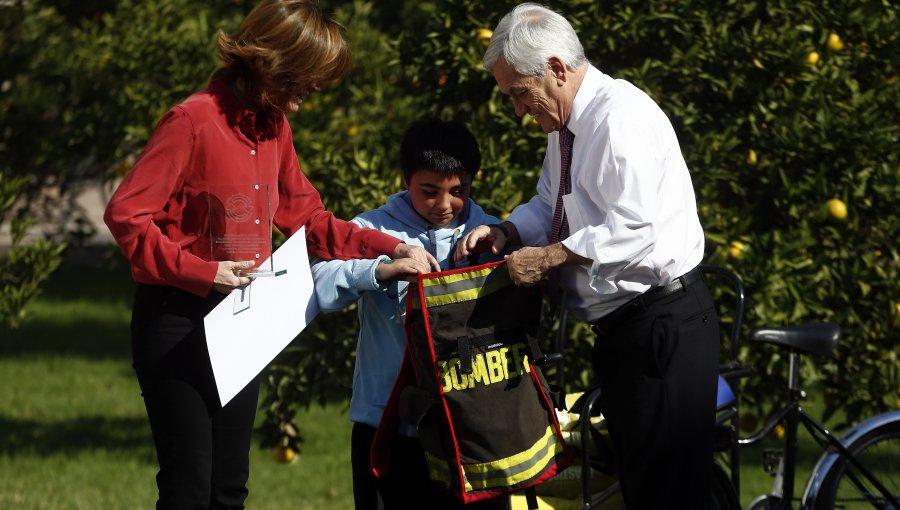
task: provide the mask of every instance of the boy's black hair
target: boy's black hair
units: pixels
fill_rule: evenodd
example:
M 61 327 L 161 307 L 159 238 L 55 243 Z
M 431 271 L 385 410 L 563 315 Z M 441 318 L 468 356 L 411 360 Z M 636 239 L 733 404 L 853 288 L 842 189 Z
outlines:
M 481 154 L 478 144 L 473 135 L 463 123 L 456 121 L 443 121 L 436 119 L 422 119 L 411 125 L 405 132 L 400 149 L 400 165 L 405 182 L 409 182 L 413 174 L 421 170 L 431 170 L 447 176 L 466 174 L 473 178 L 481 166 Z

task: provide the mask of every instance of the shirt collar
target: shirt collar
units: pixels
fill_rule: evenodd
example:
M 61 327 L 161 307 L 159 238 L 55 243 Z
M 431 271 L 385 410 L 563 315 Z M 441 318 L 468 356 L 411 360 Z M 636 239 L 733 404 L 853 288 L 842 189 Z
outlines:
M 249 137 L 261 140 L 274 137 L 285 115 L 273 110 L 264 110 L 258 114 L 244 106 L 228 84 L 222 80 L 212 80 L 208 86 L 208 90 L 218 103 L 230 126 L 240 130 Z
M 573 101 L 572 108 L 567 125 L 566 125 L 573 134 L 577 136 L 588 127 L 584 122 L 590 122 L 591 115 L 583 115 L 597 95 L 597 91 L 604 86 L 606 82 L 611 78 L 603 73 L 591 64 L 587 64 L 588 68 L 580 86 Z

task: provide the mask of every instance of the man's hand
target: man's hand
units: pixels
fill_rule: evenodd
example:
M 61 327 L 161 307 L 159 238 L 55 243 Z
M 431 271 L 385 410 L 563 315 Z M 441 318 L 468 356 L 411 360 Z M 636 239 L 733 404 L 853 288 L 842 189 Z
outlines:
M 471 253 L 478 253 L 490 250 L 493 255 L 497 255 L 502 252 L 509 240 L 501 229 L 494 225 L 481 225 L 469 232 L 457 245 L 457 249 L 454 256 L 455 261 L 459 261 L 465 258 Z M 507 229 L 515 229 L 510 222 L 504 224 Z M 512 231 L 510 235 L 512 238 Z
M 440 271 L 441 269 L 435 257 L 422 248 L 417 246 L 409 245 L 405 243 L 399 243 L 392 254 L 392 259 L 410 258 L 419 261 L 427 267 L 430 267 L 432 271 Z
M 213 284 L 213 289 L 222 294 L 228 294 L 235 288 L 245 286 L 252 282 L 252 278 L 245 276 L 237 276 L 241 270 L 253 268 L 256 262 L 251 261 L 223 261 L 219 262 L 216 275 Z
M 572 252 L 559 243 L 542 247 L 524 247 L 512 253 L 506 257 L 509 274 L 514 282 L 519 285 L 529 286 L 536 284 L 547 275 L 550 270 L 560 266 L 576 264 L 590 264 L 591 261 Z
M 377 265 L 375 269 L 375 276 L 378 281 L 383 282 L 397 280 L 404 280 L 410 282 L 415 282 L 418 275 L 428 273 L 429 271 L 429 266 L 417 260 L 410 258 L 400 258 L 392 260 L 384 260 Z
M 506 257 L 508 270 L 511 278 L 517 285 L 530 286 L 534 285 L 542 280 L 551 268 L 547 254 L 547 248 L 531 247 L 524 247 L 517 250 Z

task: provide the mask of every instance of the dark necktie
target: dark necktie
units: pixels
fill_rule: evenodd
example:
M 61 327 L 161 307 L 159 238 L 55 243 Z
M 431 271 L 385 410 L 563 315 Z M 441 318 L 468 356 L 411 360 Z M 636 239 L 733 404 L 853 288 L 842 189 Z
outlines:
M 565 214 L 563 197 L 571 192 L 570 170 L 572 155 L 572 149 L 575 136 L 567 127 L 563 127 L 559 132 L 560 162 L 560 178 L 559 189 L 551 227 L 550 244 L 554 244 L 568 237 L 569 231 L 567 219 Z M 548 276 L 548 296 L 550 301 L 552 314 L 556 312 L 559 302 L 558 268 L 554 268 Z
M 568 237 L 568 225 L 563 202 L 563 197 L 571 192 L 570 168 L 571 164 L 572 149 L 575 135 L 568 128 L 564 127 L 559 131 L 560 161 L 561 159 L 560 172 L 560 181 L 558 194 L 551 229 L 551 233 L 550 244 L 556 243 Z

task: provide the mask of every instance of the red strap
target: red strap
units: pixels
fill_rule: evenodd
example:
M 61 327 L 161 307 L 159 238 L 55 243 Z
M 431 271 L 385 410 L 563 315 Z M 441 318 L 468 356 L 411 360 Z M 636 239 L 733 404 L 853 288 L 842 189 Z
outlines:
M 391 450 L 401 422 L 399 412 L 399 395 L 404 388 L 416 382 L 409 344 L 407 344 L 400 370 L 393 386 L 391 394 L 386 404 L 373 441 L 370 454 L 372 471 L 376 478 L 381 478 L 387 476 L 390 466 Z

